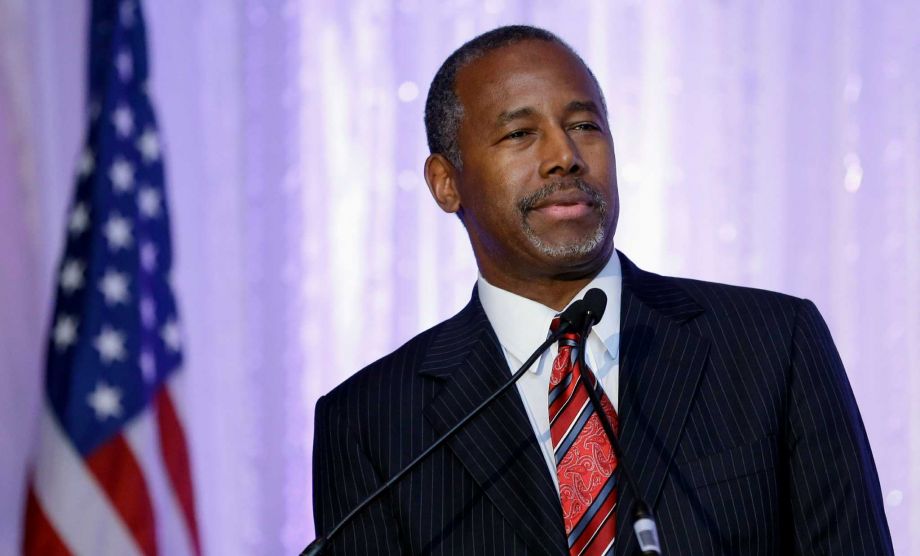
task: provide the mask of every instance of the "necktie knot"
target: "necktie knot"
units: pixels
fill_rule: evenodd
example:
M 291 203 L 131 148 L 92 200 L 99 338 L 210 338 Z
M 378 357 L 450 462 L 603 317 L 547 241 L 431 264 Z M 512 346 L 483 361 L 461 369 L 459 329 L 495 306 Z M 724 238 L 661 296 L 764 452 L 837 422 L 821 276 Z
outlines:
M 550 329 L 550 334 L 555 334 L 559 329 L 561 325 L 561 319 L 559 314 L 554 316 L 551 322 Z
M 570 329 L 559 337 L 559 346 L 568 346 L 575 347 L 578 341 L 581 337 L 581 334 L 574 330 Z M 562 323 L 560 315 L 556 315 L 553 319 L 550 326 L 550 334 L 555 334 L 561 327 Z

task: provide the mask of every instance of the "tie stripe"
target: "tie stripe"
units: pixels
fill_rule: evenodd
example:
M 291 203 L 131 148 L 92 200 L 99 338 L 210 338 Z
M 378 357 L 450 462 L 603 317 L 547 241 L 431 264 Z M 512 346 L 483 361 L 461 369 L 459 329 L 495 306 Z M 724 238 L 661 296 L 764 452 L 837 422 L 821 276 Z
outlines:
M 616 508 L 617 504 L 614 500 L 609 506 L 605 506 L 602 510 L 593 516 L 590 526 L 570 548 L 570 554 L 574 556 L 588 556 L 605 554 L 610 547 L 612 547 L 615 541 L 615 537 L 606 534 L 605 526 L 615 521 Z M 590 531 L 594 532 L 590 535 L 586 534 Z
M 554 401 L 561 395 L 572 382 L 573 376 L 572 374 L 568 374 L 559 385 L 551 389 L 549 396 L 549 402 L 551 409 L 551 413 Z
M 573 410 L 577 413 L 583 405 L 584 400 L 587 399 L 587 393 L 579 388 L 583 379 L 581 377 L 573 378 L 574 374 L 570 375 L 568 387 L 563 391 L 559 395 L 550 406 L 550 423 L 552 426 L 566 409 Z M 582 394 L 581 399 L 575 398 L 579 392 Z
M 575 526 L 568 537 L 568 544 L 571 547 L 586 528 L 591 520 L 602 508 L 606 502 L 612 500 L 611 507 L 616 507 L 616 496 L 612 495 L 617 483 L 617 474 L 613 473 L 608 479 L 604 487 L 596 499 Z
M 562 441 L 555 445 L 554 452 L 557 467 L 564 458 L 568 451 L 575 441 L 589 419 L 594 416 L 594 412 L 589 410 L 586 404 L 581 407 L 580 412 L 577 419 L 573 421 L 571 426 L 563 435 Z
M 590 401 L 588 388 L 594 388 L 612 425 L 617 428 L 617 415 L 590 369 L 579 367 L 577 349 L 579 335 L 568 333 L 560 338 L 559 351 L 553 363 L 548 400 L 551 433 L 558 479 L 561 503 L 570 556 L 601 556 L 613 552 L 616 532 L 617 482 L 616 460 L 609 441 L 602 428 L 599 416 Z M 552 330 L 556 330 L 559 322 L 555 319 Z

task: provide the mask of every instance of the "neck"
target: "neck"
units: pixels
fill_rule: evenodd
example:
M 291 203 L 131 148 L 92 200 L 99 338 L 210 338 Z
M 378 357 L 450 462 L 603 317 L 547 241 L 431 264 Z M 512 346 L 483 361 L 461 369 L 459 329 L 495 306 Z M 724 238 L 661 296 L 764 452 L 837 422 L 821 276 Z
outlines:
M 497 287 L 540 303 L 557 311 L 562 311 L 582 289 L 586 286 L 597 276 L 607 263 L 612 253 L 612 249 L 605 256 L 586 264 L 568 267 L 560 271 L 545 274 L 525 275 L 503 272 L 498 269 L 488 268 L 480 264 L 480 271 L 487 282 Z

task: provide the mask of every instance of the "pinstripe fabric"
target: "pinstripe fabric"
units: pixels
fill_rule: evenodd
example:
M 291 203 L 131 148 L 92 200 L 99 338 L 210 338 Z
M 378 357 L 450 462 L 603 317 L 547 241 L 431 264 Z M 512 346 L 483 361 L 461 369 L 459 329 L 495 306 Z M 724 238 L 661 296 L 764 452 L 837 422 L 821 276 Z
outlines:
M 382 503 L 378 503 L 346 529 L 332 547 L 336 554 L 559 554 L 566 546 L 558 497 L 517 390 L 513 388 L 417 470 L 404 479 Z M 391 476 L 501 385 L 510 375 L 500 347 L 475 295 L 469 305 L 455 317 L 415 338 L 405 346 L 351 378 L 317 403 L 314 457 L 314 511 L 318 531 L 325 531 L 385 478 Z
M 656 513 L 666 555 L 741 554 L 892 554 L 872 455 L 847 379 L 824 322 L 811 302 L 775 293 L 659 276 L 642 271 L 620 254 L 624 280 L 621 313 L 620 422 L 624 459 Z M 566 554 L 559 500 L 516 389 L 512 390 L 350 525 L 330 547 L 335 554 Z M 318 531 L 326 531 L 369 492 L 402 467 L 508 377 L 507 364 L 474 290 L 473 300 L 458 315 L 414 338 L 400 349 L 356 374 L 317 403 L 314 455 L 314 511 Z M 626 487 L 620 488 L 618 555 L 637 553 L 629 510 L 635 495 Z

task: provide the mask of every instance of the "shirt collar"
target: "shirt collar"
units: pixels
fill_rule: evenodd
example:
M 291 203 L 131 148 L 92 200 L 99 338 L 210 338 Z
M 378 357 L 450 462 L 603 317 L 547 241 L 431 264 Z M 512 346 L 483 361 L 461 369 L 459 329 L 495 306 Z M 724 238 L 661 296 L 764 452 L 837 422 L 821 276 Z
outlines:
M 502 346 L 519 361 L 523 362 L 541 342 L 546 339 L 551 322 L 557 312 L 550 307 L 489 284 L 480 274 L 478 281 L 478 291 L 481 304 Z M 599 274 L 576 295 L 573 300 L 582 298 L 587 291 L 593 288 L 600 288 L 607 295 L 607 304 L 603 319 L 592 329 L 592 335 L 597 335 L 613 359 L 617 359 L 619 348 L 620 309 L 622 280 L 621 268 L 618 256 L 614 253 Z M 537 371 L 536 364 L 531 370 Z

